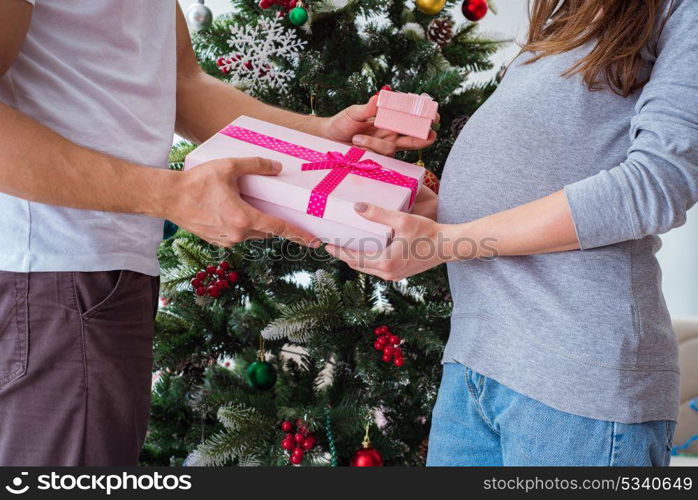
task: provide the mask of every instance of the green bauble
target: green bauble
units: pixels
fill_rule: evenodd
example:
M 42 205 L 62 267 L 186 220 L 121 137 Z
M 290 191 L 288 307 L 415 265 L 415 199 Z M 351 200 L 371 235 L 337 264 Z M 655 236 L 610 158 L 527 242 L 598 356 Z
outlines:
M 294 7 L 289 13 L 289 18 L 291 22 L 294 26 L 299 26 L 304 25 L 308 18 L 308 13 L 304 8 L 300 7 Z
M 277 377 L 276 371 L 274 367 L 271 363 L 264 361 L 255 361 L 248 366 L 247 373 L 247 379 L 250 386 L 255 389 L 261 391 L 265 391 L 273 387 L 276 381 Z

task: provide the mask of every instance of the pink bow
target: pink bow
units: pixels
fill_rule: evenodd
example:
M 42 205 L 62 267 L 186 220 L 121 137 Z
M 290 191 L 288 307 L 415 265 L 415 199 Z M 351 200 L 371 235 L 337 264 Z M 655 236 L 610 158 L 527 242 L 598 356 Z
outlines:
M 312 189 L 306 213 L 319 217 L 323 217 L 329 195 L 342 181 L 347 175 L 353 174 L 379 181 L 405 187 L 411 189 L 410 204 L 414 201 L 417 193 L 418 184 L 417 180 L 389 169 L 385 169 L 378 163 L 369 159 L 359 161 L 366 151 L 353 147 L 344 155 L 338 152 L 327 152 L 325 160 L 302 164 L 301 171 L 316 170 L 325 170 L 329 168 L 330 172 Z
M 365 151 L 361 149 L 353 147 L 344 155 L 338 152 L 323 153 L 279 139 L 233 125 L 230 125 L 220 132 L 227 136 L 305 160 L 309 162 L 302 165 L 301 171 L 320 170 L 331 170 L 312 190 L 307 208 L 306 213 L 319 217 L 323 217 L 329 195 L 343 180 L 350 173 L 382 182 L 400 186 L 410 189 L 410 205 L 415 201 L 419 185 L 417 179 L 401 174 L 393 170 L 384 168 L 378 163 L 370 159 L 360 160 Z

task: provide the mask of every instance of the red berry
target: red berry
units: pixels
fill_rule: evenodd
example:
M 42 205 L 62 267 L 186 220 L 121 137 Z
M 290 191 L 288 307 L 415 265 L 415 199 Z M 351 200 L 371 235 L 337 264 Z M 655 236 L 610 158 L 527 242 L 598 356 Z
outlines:
M 295 442 L 298 443 L 302 443 L 305 439 L 305 437 L 303 433 L 299 432 L 297 432 L 294 437 Z
M 304 440 L 302 444 L 302 448 L 305 450 L 310 450 L 315 446 L 316 442 L 316 438 L 312 435 L 310 435 Z
M 220 296 L 220 290 L 214 285 L 212 285 L 208 287 L 207 291 L 208 295 L 214 298 L 216 298 Z
M 382 357 L 382 361 L 386 362 L 390 362 L 393 358 L 392 355 L 389 355 L 384 353 Z
M 228 288 L 229 288 L 229 283 L 225 280 L 220 280 L 216 281 L 215 285 L 221 290 Z
M 394 348 L 393 351 L 393 356 L 396 358 L 402 358 L 403 356 L 402 350 L 399 348 Z
M 281 444 L 281 445 L 283 449 L 289 451 L 295 448 L 295 442 L 291 439 L 284 439 Z
M 207 273 L 204 271 L 200 271 L 196 273 L 196 278 L 202 281 L 206 279 L 207 277 Z
M 211 275 L 215 274 L 216 270 L 216 267 L 211 265 L 206 267 L 206 272 L 210 275 Z
M 400 357 L 395 357 L 393 360 L 393 362 L 396 367 L 400 367 L 403 366 L 404 362 L 404 359 Z
M 233 284 L 237 282 L 239 278 L 239 274 L 235 271 L 231 271 L 227 273 L 227 278 L 230 283 Z
M 292 452 L 293 455 L 302 457 L 303 456 L 305 452 L 304 452 L 303 448 L 299 447 L 295 447 Z
M 388 345 L 384 347 L 383 351 L 384 355 L 392 357 L 394 352 L 394 348 L 392 346 Z
M 225 277 L 226 273 L 226 272 L 224 269 L 218 268 L 215 272 L 216 275 L 222 278 Z
M 374 333 L 377 335 L 385 335 L 389 333 L 390 332 L 388 326 L 384 325 L 381 325 L 374 330 Z
M 219 268 L 224 270 L 228 270 L 229 268 L 229 264 L 227 261 L 223 261 L 219 264 Z
M 291 455 L 290 460 L 291 463 L 295 465 L 297 465 L 301 463 L 303 458 L 302 456 L 296 455 Z
M 200 287 L 198 287 L 195 292 L 197 296 L 202 296 L 206 294 L 206 288 L 202 286 Z
M 293 429 L 293 424 L 289 421 L 283 421 L 281 425 L 281 428 L 283 432 L 290 433 Z M 286 437 L 293 437 L 292 433 L 291 435 L 287 435 Z
M 399 345 L 401 341 L 401 339 L 399 336 L 395 335 L 391 335 L 390 334 L 389 339 L 390 344 L 395 345 Z
M 191 281 L 192 286 L 195 290 L 203 285 L 202 281 L 197 278 L 193 278 Z
M 380 351 L 384 349 L 385 345 L 384 343 L 379 341 L 380 340 L 376 340 L 374 343 L 374 347 L 375 349 Z

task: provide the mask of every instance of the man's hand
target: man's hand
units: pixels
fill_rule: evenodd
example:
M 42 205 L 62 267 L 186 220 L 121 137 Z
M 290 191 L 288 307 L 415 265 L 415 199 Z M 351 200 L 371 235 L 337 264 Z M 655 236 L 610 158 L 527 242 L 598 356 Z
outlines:
M 249 174 L 268 175 L 275 175 L 282 171 L 281 163 L 259 158 L 215 159 L 183 173 L 176 173 L 177 177 L 175 186 L 172 191 L 175 195 L 175 202 L 164 211 L 164 215 L 178 225 L 211 243 L 227 247 L 249 238 L 265 238 L 276 235 L 310 246 L 318 246 L 319 242 L 313 235 L 277 218 L 264 214 L 248 204 L 240 196 L 237 181 L 240 176 Z
M 330 139 L 341 142 L 351 143 L 359 147 L 372 150 L 377 153 L 389 156 L 394 155 L 396 151 L 421 149 L 429 146 L 436 140 L 436 133 L 432 130 L 426 140 L 400 135 L 396 133 L 374 127 L 373 121 L 377 112 L 377 106 L 378 96 L 373 96 L 367 104 L 350 106 L 331 118 L 325 119 L 322 135 Z

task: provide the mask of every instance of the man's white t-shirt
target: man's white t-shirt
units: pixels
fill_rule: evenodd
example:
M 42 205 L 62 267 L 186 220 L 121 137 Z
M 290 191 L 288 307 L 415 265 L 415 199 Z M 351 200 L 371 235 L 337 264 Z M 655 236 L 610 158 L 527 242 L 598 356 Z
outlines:
M 176 95 L 176 0 L 27 0 L 34 4 L 31 25 L 18 57 L 0 81 L 0 101 L 43 124 L 77 144 L 143 165 L 165 169 L 174 131 Z M 0 193 L 0 270 L 20 272 L 130 270 L 151 275 L 160 274 L 155 252 L 162 237 L 163 221 L 146 216 L 71 209 L 34 203 Z

